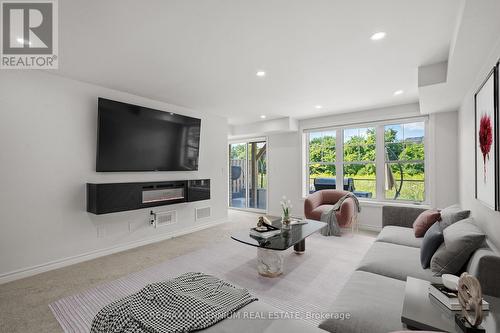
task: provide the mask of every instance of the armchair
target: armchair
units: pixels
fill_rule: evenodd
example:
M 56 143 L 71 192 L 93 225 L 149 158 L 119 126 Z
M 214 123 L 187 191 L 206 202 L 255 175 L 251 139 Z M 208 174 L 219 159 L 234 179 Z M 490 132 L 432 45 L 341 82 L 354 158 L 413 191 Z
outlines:
M 347 191 L 339 190 L 320 190 L 311 194 L 305 199 L 304 206 L 304 214 L 307 219 L 320 220 L 322 213 L 331 209 L 338 200 L 348 193 Z M 336 216 L 339 226 L 344 228 L 352 226 L 353 228 L 357 221 L 355 221 L 355 204 L 352 198 L 347 198 L 342 204 L 340 208 L 336 213 Z

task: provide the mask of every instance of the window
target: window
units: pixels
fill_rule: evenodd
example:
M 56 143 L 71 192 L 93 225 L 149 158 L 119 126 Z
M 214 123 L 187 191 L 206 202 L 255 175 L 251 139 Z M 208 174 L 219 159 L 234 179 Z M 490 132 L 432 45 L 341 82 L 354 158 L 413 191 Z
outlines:
M 390 200 L 425 201 L 425 170 L 424 135 L 425 131 L 424 126 L 424 122 L 416 122 L 414 123 L 388 125 L 384 127 L 385 157 L 385 166 L 386 170 L 385 185 L 385 198 Z
M 410 120 L 405 122 L 391 123 L 367 124 L 357 127 L 340 128 L 317 131 L 310 131 L 306 133 L 306 192 L 311 193 L 317 190 L 337 188 L 337 182 L 343 182 L 342 188 L 351 191 L 360 198 L 390 201 L 394 200 L 412 202 L 423 202 L 427 201 L 425 186 L 426 165 L 425 160 L 425 120 Z
M 343 159 L 344 185 L 344 189 L 354 192 L 358 197 L 371 198 L 376 198 L 376 136 L 374 127 L 369 128 L 351 128 L 343 130 Z
M 308 139 L 308 155 L 307 172 L 309 179 L 309 192 L 315 192 L 315 184 L 318 189 L 322 188 L 321 182 L 331 183 L 329 184 L 335 183 L 336 175 L 336 131 L 325 131 L 323 132 L 314 132 L 309 134 Z

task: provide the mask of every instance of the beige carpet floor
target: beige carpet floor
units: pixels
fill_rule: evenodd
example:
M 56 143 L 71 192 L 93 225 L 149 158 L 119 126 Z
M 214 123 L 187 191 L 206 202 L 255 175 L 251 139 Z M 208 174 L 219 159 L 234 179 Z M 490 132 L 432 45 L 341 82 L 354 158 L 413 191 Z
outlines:
M 213 244 L 218 240 L 227 239 L 232 231 L 239 229 L 244 229 L 254 224 L 257 215 L 239 211 L 229 210 L 229 222 L 211 228 L 115 254 L 48 272 L 20 280 L 0 285 L 0 332 L 62 332 L 61 328 L 49 309 L 48 304 L 62 298 L 102 284 L 173 258 L 189 253 Z

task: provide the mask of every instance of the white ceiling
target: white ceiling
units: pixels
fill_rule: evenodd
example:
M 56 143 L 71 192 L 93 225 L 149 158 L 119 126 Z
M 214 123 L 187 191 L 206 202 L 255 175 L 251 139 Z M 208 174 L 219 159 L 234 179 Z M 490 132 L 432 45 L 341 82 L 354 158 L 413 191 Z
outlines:
M 473 85 L 483 66 L 493 67 L 494 63 L 485 63 L 491 52 L 495 50 L 495 46 L 500 43 L 500 0 L 467 0 L 462 3 L 458 22 L 449 54 L 446 79 L 444 83 L 420 87 L 419 92 L 420 109 L 422 113 L 431 113 L 457 110 L 470 88 L 476 89 L 479 87 Z
M 257 121 L 262 113 L 270 119 L 287 116 L 305 118 L 327 113 L 337 113 L 418 101 L 417 66 L 447 60 L 460 2 L 456 0 L 313 0 L 152 0 L 148 1 L 126 0 L 65 0 L 59 2 L 60 67 L 58 74 L 142 96 L 228 117 L 232 124 Z M 376 31 L 387 31 L 387 38 L 376 43 L 368 38 Z M 266 78 L 255 77 L 256 70 L 266 70 Z M 406 93 L 395 97 L 392 92 L 403 88 Z M 320 111 L 314 108 L 316 104 L 324 105 Z

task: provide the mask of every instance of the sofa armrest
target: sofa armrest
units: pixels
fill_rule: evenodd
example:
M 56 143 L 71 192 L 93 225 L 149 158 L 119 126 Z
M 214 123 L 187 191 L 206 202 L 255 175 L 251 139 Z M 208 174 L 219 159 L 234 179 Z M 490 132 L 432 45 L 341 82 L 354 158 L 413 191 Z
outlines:
M 474 253 L 470 259 L 467 267 L 467 271 L 478 279 L 481 285 L 483 294 L 496 297 L 500 297 L 500 289 L 498 286 L 498 281 L 500 281 L 500 256 L 488 248 L 480 248 Z
M 425 209 L 421 208 L 410 207 L 390 206 L 383 206 L 382 211 L 382 226 L 398 226 L 403 227 L 412 228 L 413 224 L 415 220 Z
M 349 226 L 353 221 L 353 217 L 355 214 L 355 209 L 356 209 L 354 200 L 352 198 L 348 198 L 344 200 L 344 201 L 341 205 L 339 211 L 337 215 L 337 222 L 343 227 Z
M 500 257 L 492 255 L 488 255 L 481 258 L 481 262 L 479 263 L 479 267 L 477 277 L 482 287 L 482 290 L 484 294 L 496 297 L 500 297 L 500 288 L 498 287 L 498 283 L 500 280 Z

